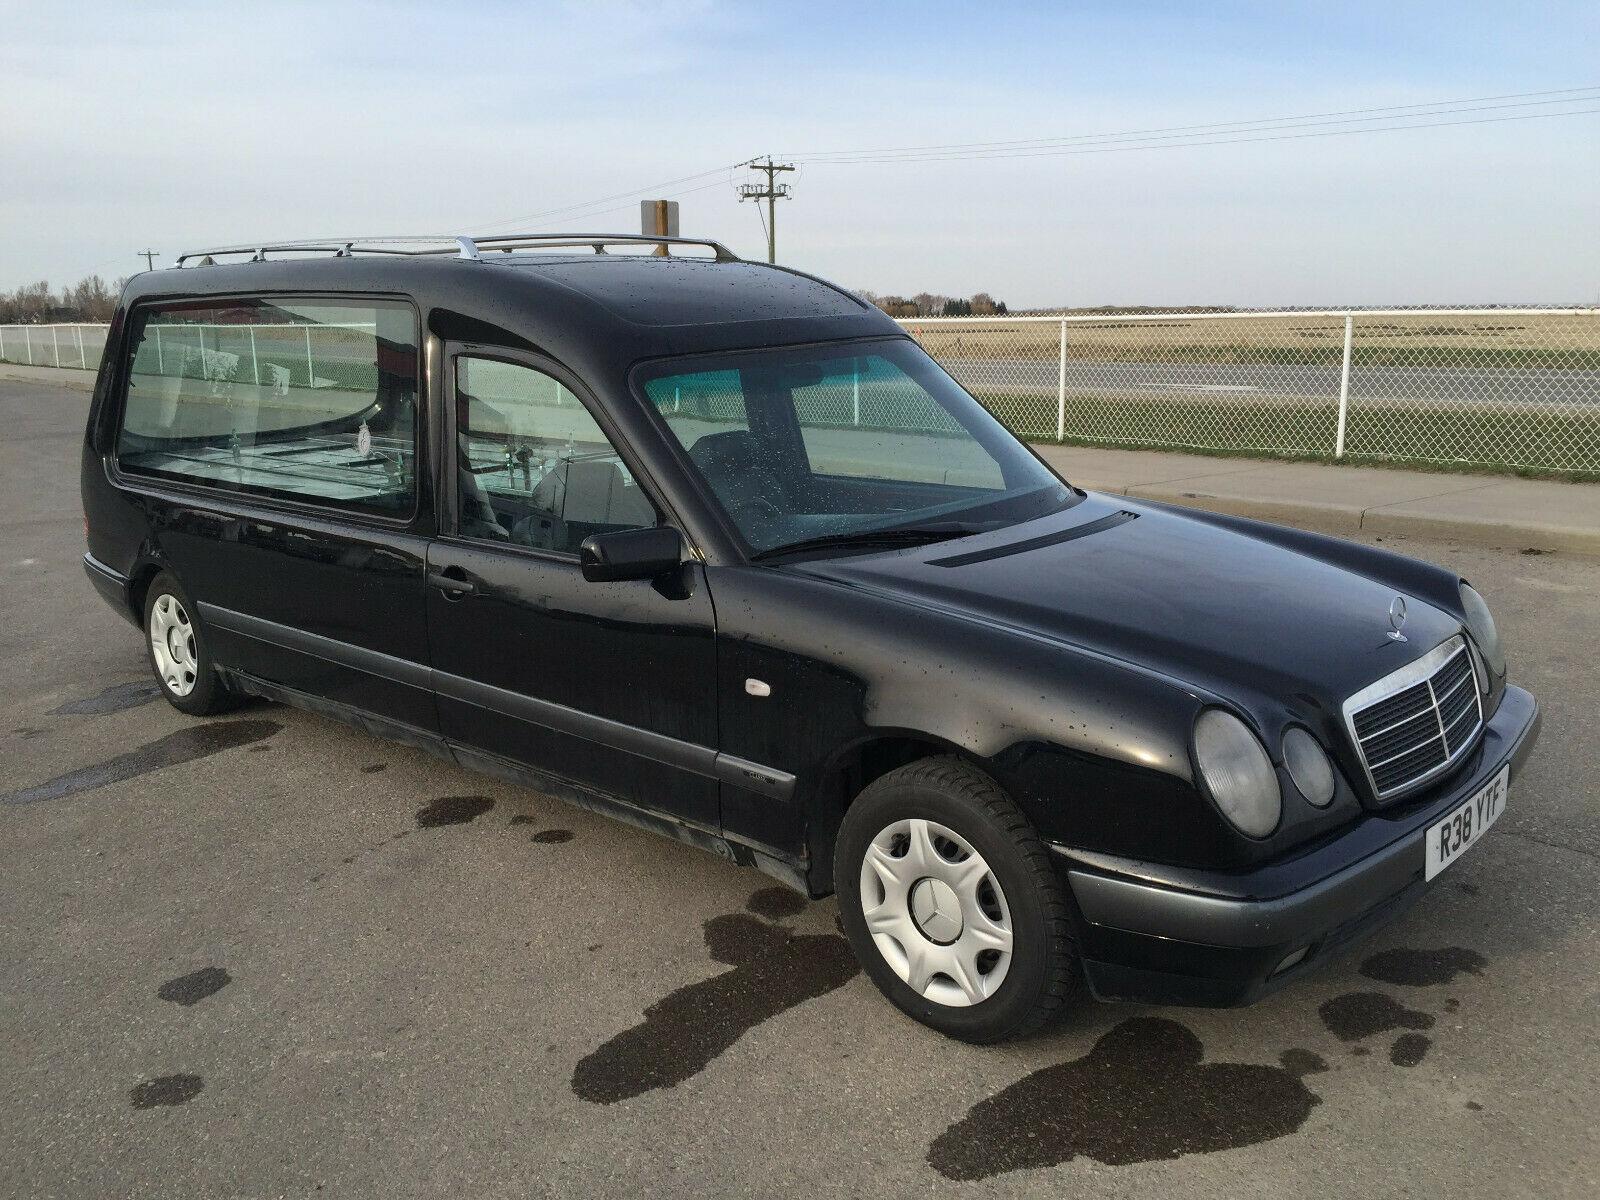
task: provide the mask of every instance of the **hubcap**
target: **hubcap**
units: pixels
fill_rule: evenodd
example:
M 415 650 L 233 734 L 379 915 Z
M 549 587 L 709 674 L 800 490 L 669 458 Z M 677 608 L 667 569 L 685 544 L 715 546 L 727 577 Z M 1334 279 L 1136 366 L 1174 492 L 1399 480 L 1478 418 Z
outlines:
M 981 855 L 959 834 L 931 820 L 905 819 L 885 827 L 869 844 L 861 869 L 860 896 L 867 927 L 879 952 L 901 980 L 927 1000 L 956 1008 L 977 1004 L 994 994 L 1006 977 L 1013 953 L 1013 931 L 1009 911 L 998 880 Z
M 964 925 L 961 915 L 959 901 L 953 889 L 941 879 L 925 877 L 914 885 L 910 895 L 910 910 L 917 927 L 930 940 L 941 945 L 948 945 L 958 940 Z
M 158 676 L 171 693 L 180 697 L 187 696 L 195 687 L 197 658 L 194 631 L 188 615 L 177 599 L 169 594 L 162 594 L 152 606 L 149 631 L 153 658 Z

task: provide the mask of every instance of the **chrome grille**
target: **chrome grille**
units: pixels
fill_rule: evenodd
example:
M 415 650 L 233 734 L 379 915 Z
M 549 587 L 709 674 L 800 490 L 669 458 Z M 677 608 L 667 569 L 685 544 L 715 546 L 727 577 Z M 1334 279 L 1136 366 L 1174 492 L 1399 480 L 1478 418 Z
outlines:
M 1344 702 L 1344 714 L 1377 800 L 1389 802 L 1443 772 L 1471 747 L 1483 724 L 1481 701 L 1465 639 L 1458 635 L 1414 662 L 1367 687 Z

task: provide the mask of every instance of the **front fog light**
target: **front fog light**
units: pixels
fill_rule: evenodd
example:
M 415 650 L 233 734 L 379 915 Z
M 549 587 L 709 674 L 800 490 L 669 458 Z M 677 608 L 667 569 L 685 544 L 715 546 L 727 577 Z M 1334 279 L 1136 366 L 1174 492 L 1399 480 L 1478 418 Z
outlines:
M 1200 715 L 1193 730 L 1195 757 L 1204 786 L 1225 817 L 1244 834 L 1261 839 L 1278 827 L 1282 805 L 1277 777 L 1263 745 L 1239 719 L 1226 712 L 1211 708 Z
M 1283 738 L 1283 755 L 1286 767 L 1297 789 L 1313 806 L 1326 807 L 1333 799 L 1335 784 L 1333 769 L 1326 754 L 1313 736 L 1303 728 L 1291 727 Z

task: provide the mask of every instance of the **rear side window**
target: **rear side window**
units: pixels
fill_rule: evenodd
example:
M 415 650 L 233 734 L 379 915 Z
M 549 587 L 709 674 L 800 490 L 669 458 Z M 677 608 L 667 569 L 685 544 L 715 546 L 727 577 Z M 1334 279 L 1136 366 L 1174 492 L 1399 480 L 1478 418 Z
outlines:
M 138 311 L 116 458 L 124 471 L 236 491 L 305 501 L 392 516 L 413 512 L 416 496 L 418 341 L 416 315 L 407 303 L 383 301 L 274 298 L 149 306 Z

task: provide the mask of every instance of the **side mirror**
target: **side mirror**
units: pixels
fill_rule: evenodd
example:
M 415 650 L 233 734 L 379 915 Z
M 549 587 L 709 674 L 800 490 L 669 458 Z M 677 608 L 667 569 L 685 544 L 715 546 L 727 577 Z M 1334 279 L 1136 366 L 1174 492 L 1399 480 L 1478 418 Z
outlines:
M 681 535 L 674 528 L 654 527 L 591 535 L 580 544 L 580 561 L 584 580 L 592 582 L 605 582 L 654 579 L 676 569 L 682 560 L 683 546 Z

